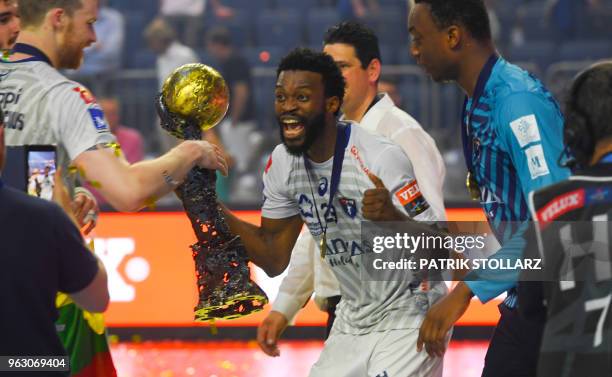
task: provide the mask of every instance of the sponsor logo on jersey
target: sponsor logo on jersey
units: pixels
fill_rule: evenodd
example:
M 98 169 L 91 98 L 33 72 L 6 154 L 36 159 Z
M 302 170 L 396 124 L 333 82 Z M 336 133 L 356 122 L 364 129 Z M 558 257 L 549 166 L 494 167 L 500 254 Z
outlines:
M 319 181 L 318 190 L 319 196 L 324 196 L 327 191 L 328 187 L 328 181 L 326 177 L 322 177 Z
M 305 223 L 309 230 L 312 236 L 315 237 L 321 236 L 323 233 L 323 229 L 321 225 L 318 221 L 319 220 L 315 220 L 311 217 L 312 218 L 306 218 L 304 219 Z
M 547 175 L 549 174 L 549 170 L 545 159 L 543 150 L 542 145 L 535 145 L 525 150 L 526 155 L 528 164 L 529 171 L 532 179 Z
M 355 217 L 357 213 L 356 201 L 354 199 L 344 198 L 339 198 L 339 202 L 342 208 L 347 215 L 351 218 L 355 218 Z
M 422 195 L 419 188 L 416 180 L 412 180 L 412 181 L 397 191 L 395 195 L 399 202 L 406 210 L 411 217 L 413 217 L 423 212 L 429 208 L 429 206 L 425 199 Z
M 328 203 L 324 203 L 321 205 L 321 209 L 324 214 L 325 221 L 328 223 L 337 223 L 337 216 L 336 211 L 334 206 L 332 205 L 328 207 Z
M 268 173 L 272 165 L 272 157 L 271 154 L 266 165 L 264 172 L 266 174 Z
M 341 254 L 350 253 L 350 256 L 354 256 L 363 254 L 363 250 L 360 241 L 350 240 L 345 240 L 341 238 L 335 238 L 333 239 L 328 239 L 327 244 L 327 255 L 334 255 Z
M 18 105 L 18 104 L 20 100 L 23 89 L 20 88 L 19 90 L 9 90 L 1 92 L 0 93 L 0 106 L 2 109 L 6 109 L 8 105 Z
M 480 202 L 482 205 L 487 204 L 491 204 L 495 203 L 500 204 L 504 204 L 502 200 L 492 191 L 486 187 L 482 187 L 481 190 L 481 200 Z
M 370 170 L 365 164 L 363 160 L 360 155 L 359 151 L 357 147 L 353 145 L 350 150 L 351 153 L 358 162 L 362 171 L 367 174 L 369 174 Z
M 586 198 L 585 202 L 587 205 L 592 204 L 597 204 L 610 203 L 612 200 L 612 193 L 611 195 L 612 187 L 610 186 L 606 186 L 600 187 L 595 188 L 587 189 L 586 194 Z
M 88 111 L 93 122 L 93 124 L 95 128 L 98 132 L 104 132 L 109 131 L 109 127 L 105 119 L 103 111 L 100 108 L 94 107 L 88 109 Z
M 528 144 L 541 141 L 541 139 L 536 118 L 534 114 L 529 114 L 531 115 L 524 116 L 515 120 L 510 123 L 510 126 L 521 148 L 522 148 Z
M 546 227 L 549 223 L 567 213 L 570 211 L 583 207 L 585 202 L 585 193 L 584 189 L 580 189 L 556 197 L 536 213 L 537 217 L 540 222 L 540 228 Z
M 74 90 L 72 91 L 79 93 L 80 96 L 86 105 L 90 105 L 95 103 L 97 101 L 96 100 L 92 93 L 88 90 L 82 87 L 76 87 L 72 89 Z
M 305 195 L 301 194 L 299 198 L 298 203 L 300 210 L 301 215 L 306 218 L 307 217 L 313 217 L 313 204 L 311 200 Z

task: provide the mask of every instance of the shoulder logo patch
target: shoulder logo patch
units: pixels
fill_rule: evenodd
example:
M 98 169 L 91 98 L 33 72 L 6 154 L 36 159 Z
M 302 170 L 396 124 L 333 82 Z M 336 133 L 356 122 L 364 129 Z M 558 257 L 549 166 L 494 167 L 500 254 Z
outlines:
M 103 111 L 100 108 L 94 107 L 88 109 L 88 111 L 93 122 L 93 124 L 97 132 L 102 133 L 100 132 L 105 132 L 109 131 L 109 127 L 105 119 Z
M 92 93 L 88 90 L 82 87 L 77 87 L 73 88 L 73 91 L 79 93 L 80 96 L 86 105 L 90 105 L 96 102 L 96 100 Z
M 264 172 L 266 174 L 268 173 L 272 165 L 272 156 L 271 154 L 266 165 Z
M 517 119 L 511 122 L 510 126 L 521 148 L 522 148 L 528 144 L 541 141 L 541 139 L 536 118 L 535 115 L 531 114 Z
M 550 174 L 546 161 L 543 150 L 542 145 L 535 145 L 525 150 L 526 155 L 531 178 L 533 179 Z
M 418 185 L 416 180 L 412 180 L 411 182 L 404 186 L 395 193 L 396 198 L 398 199 L 401 205 L 405 208 L 407 212 L 411 217 L 415 217 L 429 208 L 429 205 L 421 193 Z

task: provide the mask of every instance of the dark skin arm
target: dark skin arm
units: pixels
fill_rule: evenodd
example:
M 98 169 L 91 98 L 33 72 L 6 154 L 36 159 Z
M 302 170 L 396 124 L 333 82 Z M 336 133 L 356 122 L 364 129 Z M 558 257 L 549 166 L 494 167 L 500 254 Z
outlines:
M 421 326 L 417 343 L 417 351 L 421 352 L 424 347 L 428 354 L 433 357 L 443 357 L 446 344 L 445 340 L 449 330 L 460 317 L 464 314 L 468 307 L 473 294 L 469 288 L 464 282 L 460 282 L 449 294 L 430 307 Z
M 255 264 L 260 267 L 271 277 L 281 274 L 288 266 L 292 250 L 302 228 L 303 222 L 299 215 L 282 219 L 269 219 L 262 216 L 261 226 L 253 225 L 239 219 L 230 212 L 225 206 L 221 205 L 222 209 L 231 232 L 240 236 L 246 249 L 249 259 Z

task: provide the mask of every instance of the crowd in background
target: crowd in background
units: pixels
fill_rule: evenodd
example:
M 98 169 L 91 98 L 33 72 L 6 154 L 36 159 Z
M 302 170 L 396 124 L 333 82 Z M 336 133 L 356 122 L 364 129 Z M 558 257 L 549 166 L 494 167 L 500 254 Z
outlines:
M 124 136 L 119 138 L 123 148 L 139 158 L 158 155 L 177 143 L 157 125 L 153 101 L 165 78 L 177 67 L 186 63 L 201 62 L 218 68 L 229 84 L 232 102 L 227 117 L 214 131 L 232 162 L 232 174 L 219 182 L 221 199 L 233 204 L 256 205 L 260 203 L 261 173 L 269 152 L 279 141 L 272 103 L 276 64 L 287 51 L 299 45 L 320 49 L 322 36 L 327 28 L 341 20 L 356 19 L 373 28 L 380 38 L 385 91 L 392 92 L 396 104 L 413 115 L 436 140 L 447 165 L 446 200 L 459 201 L 467 199 L 456 187 L 463 184 L 464 170 L 458 138 L 459 112 L 462 96 L 453 86 L 431 89 L 418 78 L 424 75 L 410 70 L 415 63 L 409 52 L 409 40 L 406 23 L 410 0 L 160 0 L 158 7 L 145 0 L 101 0 L 99 18 L 95 26 L 99 40 L 86 51 L 84 66 L 70 75 L 89 86 L 96 96 L 110 98 L 115 126 L 121 126 Z M 558 98 L 563 98 L 563 90 L 574 74 L 592 61 L 612 56 L 612 42 L 606 37 L 612 34 L 612 0 L 488 0 L 493 36 L 503 55 L 543 79 Z M 161 201 L 171 207 L 179 204 L 172 196 Z M 139 131 L 143 136 L 133 136 L 125 125 Z

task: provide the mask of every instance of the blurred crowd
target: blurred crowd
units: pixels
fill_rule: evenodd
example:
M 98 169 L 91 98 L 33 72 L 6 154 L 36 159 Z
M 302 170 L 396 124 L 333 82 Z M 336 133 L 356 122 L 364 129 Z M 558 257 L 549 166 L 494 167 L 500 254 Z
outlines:
M 381 91 L 391 92 L 397 104 L 416 118 L 436 139 L 451 173 L 447 178 L 447 193 L 451 200 L 465 200 L 450 188 L 462 183 L 464 174 L 457 136 L 461 95 L 454 86 L 428 92 L 427 84 L 418 80 L 418 75 L 397 67 L 409 67 L 416 64 L 410 55 L 406 22 L 411 0 L 160 0 L 156 6 L 145 0 L 101 0 L 99 18 L 95 26 L 99 41 L 87 49 L 83 66 L 69 75 L 87 85 L 99 97 L 109 98 L 105 105 L 112 105 L 113 122 L 123 130 L 122 146 L 138 157 L 159 155 L 177 143 L 157 125 L 153 102 L 165 79 L 175 68 L 187 63 L 202 62 L 219 70 L 230 86 L 231 104 L 225 120 L 207 137 L 220 143 L 232 164 L 232 173 L 229 178 L 219 180 L 220 196 L 227 202 L 249 206 L 260 203 L 261 173 L 269 151 L 279 140 L 272 109 L 275 68 L 281 56 L 297 45 L 320 49 L 323 34 L 328 27 L 342 20 L 352 19 L 362 21 L 376 31 L 380 40 L 384 76 Z M 607 36 L 612 35 L 612 0 L 487 0 L 494 38 L 503 55 L 542 78 L 558 97 L 574 73 L 585 65 L 565 67 L 562 62 L 585 62 L 612 56 L 612 43 Z M 137 136 L 126 136 L 126 126 L 132 127 Z M 169 196 L 166 203 L 171 206 L 178 204 Z

